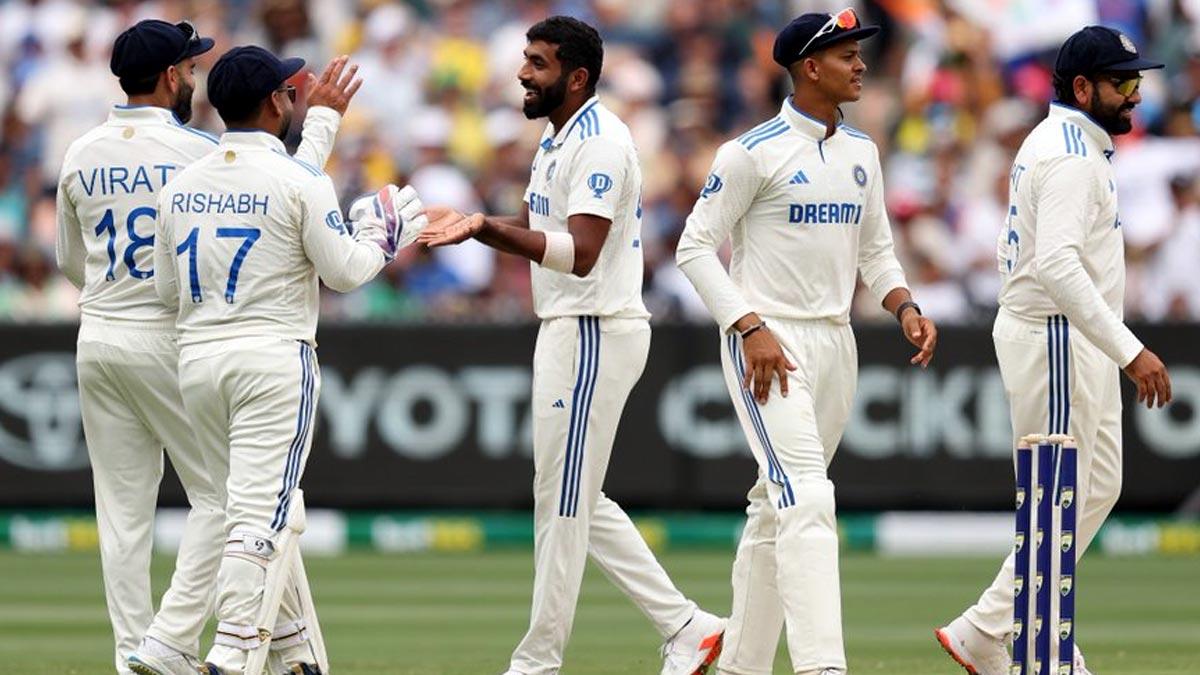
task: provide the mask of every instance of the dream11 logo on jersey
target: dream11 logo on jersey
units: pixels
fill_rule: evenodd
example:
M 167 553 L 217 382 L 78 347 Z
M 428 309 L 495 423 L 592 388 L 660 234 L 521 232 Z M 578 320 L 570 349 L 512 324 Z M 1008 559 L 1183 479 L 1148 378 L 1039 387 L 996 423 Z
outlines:
M 66 471 L 86 467 L 88 460 L 83 437 L 74 354 L 60 352 L 42 352 L 23 355 L 0 362 L 0 459 L 27 469 L 47 471 Z

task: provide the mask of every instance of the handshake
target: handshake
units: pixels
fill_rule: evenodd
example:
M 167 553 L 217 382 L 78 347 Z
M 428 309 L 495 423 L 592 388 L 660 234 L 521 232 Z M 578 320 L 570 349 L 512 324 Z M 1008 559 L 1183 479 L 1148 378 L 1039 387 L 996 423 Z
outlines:
M 348 215 L 350 232 L 356 240 L 373 242 L 381 248 L 388 262 L 394 259 L 398 250 L 416 241 L 432 247 L 459 243 L 471 237 L 481 229 L 483 224 L 483 214 L 466 215 L 447 207 L 424 207 L 415 189 L 409 185 L 401 188 L 388 184 L 377 192 L 360 197 L 352 203 Z

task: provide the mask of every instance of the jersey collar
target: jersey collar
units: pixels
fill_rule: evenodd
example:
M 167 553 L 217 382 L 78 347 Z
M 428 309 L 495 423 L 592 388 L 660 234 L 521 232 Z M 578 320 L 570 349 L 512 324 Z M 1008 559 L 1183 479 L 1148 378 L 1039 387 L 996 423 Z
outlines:
M 1112 138 L 1095 119 L 1082 110 L 1056 102 L 1050 102 L 1049 117 L 1075 123 L 1087 133 L 1103 150 L 1106 157 L 1111 157 L 1115 152 Z
M 547 124 L 540 145 L 545 150 L 561 147 L 575 129 L 582 115 L 599 104 L 598 96 L 594 95 L 589 98 L 563 126 L 556 135 L 552 124 Z
M 792 96 L 788 95 L 783 102 L 781 114 L 791 127 L 806 137 L 816 141 L 822 141 L 826 139 L 826 123 L 811 116 L 795 107 Z M 839 109 L 838 116 L 840 122 L 841 114 Z
M 173 111 L 160 107 L 148 105 L 137 105 L 117 104 L 110 111 L 109 120 L 122 123 L 162 123 L 177 126 L 183 126 L 175 115 Z
M 220 136 L 220 145 L 224 146 L 264 148 L 281 152 L 286 152 L 286 148 L 283 142 L 275 136 L 259 129 L 235 129 L 228 129 Z

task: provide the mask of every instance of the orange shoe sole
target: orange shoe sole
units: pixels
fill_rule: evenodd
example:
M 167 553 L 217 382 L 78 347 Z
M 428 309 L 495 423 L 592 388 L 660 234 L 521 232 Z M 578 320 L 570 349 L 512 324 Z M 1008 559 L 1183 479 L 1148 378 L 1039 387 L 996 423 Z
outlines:
M 944 634 L 941 629 L 934 629 L 934 633 L 936 638 L 943 649 L 955 662 L 961 666 L 971 675 L 979 675 L 978 671 L 970 664 L 963 659 L 954 649 L 948 636 Z

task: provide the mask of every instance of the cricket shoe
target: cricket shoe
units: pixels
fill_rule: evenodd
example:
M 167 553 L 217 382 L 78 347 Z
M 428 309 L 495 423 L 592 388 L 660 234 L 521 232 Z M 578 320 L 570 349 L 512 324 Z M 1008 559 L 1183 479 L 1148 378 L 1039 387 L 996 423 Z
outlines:
M 1081 651 L 1077 645 L 1074 646 L 1073 665 L 1073 675 L 1093 675 L 1088 669 Z
M 960 616 L 946 626 L 934 631 L 936 638 L 946 652 L 950 656 L 971 675 L 1009 675 L 1011 660 L 1003 642 L 985 634 Z
M 661 649 L 664 661 L 661 675 L 704 675 L 717 660 L 721 651 L 726 620 L 701 610 L 697 609 L 690 621 L 665 643 Z
M 215 665 L 208 662 L 200 664 L 197 668 L 197 672 L 201 675 L 223 675 L 222 671 Z
M 315 665 L 302 663 L 293 665 L 288 669 L 283 671 L 282 675 L 323 675 L 323 674 L 319 667 Z
M 173 655 L 154 655 L 136 651 L 127 658 L 127 665 L 130 670 L 137 675 L 196 675 L 199 663 L 196 659 L 176 651 Z

